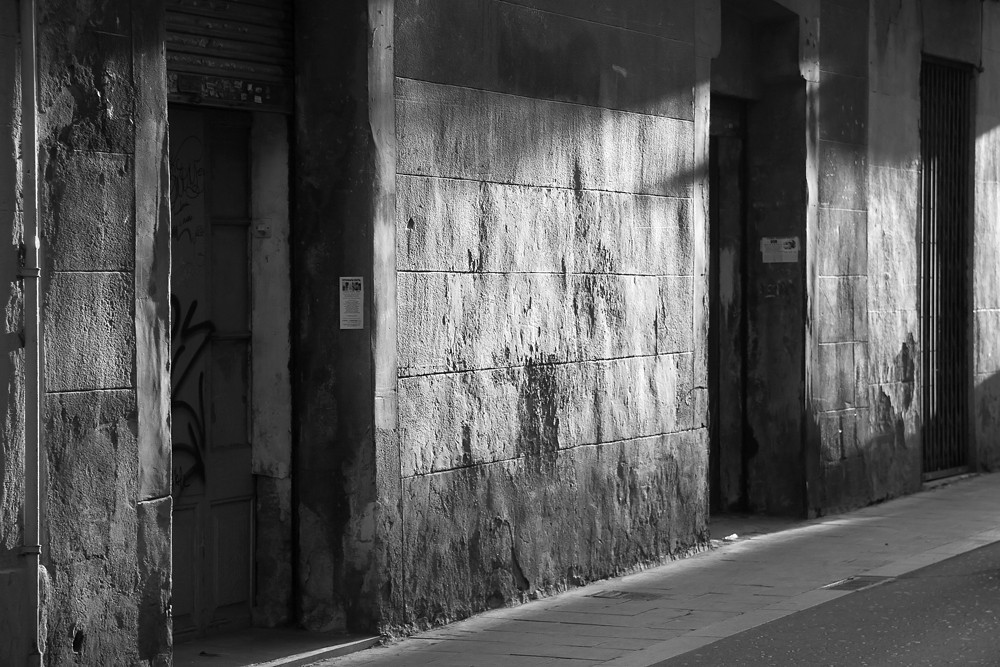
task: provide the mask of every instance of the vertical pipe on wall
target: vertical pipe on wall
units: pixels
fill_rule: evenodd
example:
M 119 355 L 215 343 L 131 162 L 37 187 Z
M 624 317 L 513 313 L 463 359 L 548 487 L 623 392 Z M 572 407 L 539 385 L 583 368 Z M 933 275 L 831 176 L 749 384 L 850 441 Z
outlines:
M 41 372 L 40 367 L 40 310 L 39 289 L 40 277 L 38 223 L 36 23 L 35 0 L 20 0 L 21 59 L 21 139 L 22 203 L 24 250 L 20 274 L 24 287 L 25 403 L 25 489 L 22 556 L 25 560 L 26 608 L 32 616 L 28 626 L 33 633 L 30 652 L 26 660 L 27 665 L 41 665 L 43 643 L 40 636 L 40 493 L 39 489 L 40 411 Z

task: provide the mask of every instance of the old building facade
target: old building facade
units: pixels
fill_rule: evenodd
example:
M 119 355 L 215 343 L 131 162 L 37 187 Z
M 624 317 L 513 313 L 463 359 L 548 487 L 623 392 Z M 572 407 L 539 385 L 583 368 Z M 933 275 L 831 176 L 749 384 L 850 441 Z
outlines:
M 1000 5 L 992 0 L 193 0 L 0 0 L 0 280 L 5 314 L 0 378 L 0 664 L 170 664 L 173 641 L 250 625 L 403 633 L 668 560 L 705 545 L 711 513 L 732 510 L 812 517 L 916 491 L 927 478 L 1000 467 L 1000 160 Z

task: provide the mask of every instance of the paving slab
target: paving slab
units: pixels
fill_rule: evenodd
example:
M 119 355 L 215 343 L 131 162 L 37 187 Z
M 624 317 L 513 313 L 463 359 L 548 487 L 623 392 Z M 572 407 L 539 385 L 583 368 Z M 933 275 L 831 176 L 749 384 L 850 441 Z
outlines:
M 973 476 L 936 485 L 917 494 L 845 514 L 800 522 L 762 517 L 725 516 L 712 523 L 713 549 L 621 578 L 607 580 L 518 607 L 495 610 L 452 625 L 344 657 L 316 662 L 315 667 L 450 665 L 469 667 L 606 665 L 610 667 L 644 667 L 698 649 L 725 638 L 856 593 L 822 588 L 853 576 L 894 577 L 1000 541 L 1000 474 Z

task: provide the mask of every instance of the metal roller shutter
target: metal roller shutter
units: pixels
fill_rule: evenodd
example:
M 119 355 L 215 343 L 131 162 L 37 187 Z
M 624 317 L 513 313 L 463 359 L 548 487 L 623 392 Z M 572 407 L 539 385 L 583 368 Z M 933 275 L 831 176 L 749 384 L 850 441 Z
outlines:
M 293 60 L 293 29 L 291 0 L 166 0 L 166 52 L 170 101 L 218 106 L 290 112 L 292 100 Z

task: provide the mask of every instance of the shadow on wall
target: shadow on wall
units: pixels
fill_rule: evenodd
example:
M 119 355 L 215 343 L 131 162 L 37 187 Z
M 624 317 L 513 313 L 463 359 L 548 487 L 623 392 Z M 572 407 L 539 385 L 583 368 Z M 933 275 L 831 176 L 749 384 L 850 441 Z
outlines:
M 966 413 L 972 419 L 964 432 L 950 420 L 935 415 L 925 424 L 920 423 L 920 408 L 912 379 L 870 387 L 870 417 L 860 414 L 852 422 L 849 415 L 820 415 L 818 419 L 839 419 L 839 423 L 821 425 L 823 484 L 822 496 L 812 498 L 811 516 L 824 515 L 856 507 L 873 504 L 918 491 L 923 487 L 925 468 L 960 474 L 967 464 L 969 472 L 994 472 L 1000 470 L 1000 373 L 996 373 L 976 385 Z M 942 453 L 925 464 L 925 441 L 930 433 L 958 431 L 951 447 L 946 443 Z
M 975 387 L 973 406 L 974 410 L 973 427 L 975 453 L 974 458 L 978 470 L 992 472 L 1000 470 L 1000 373 L 995 373 L 979 383 Z

